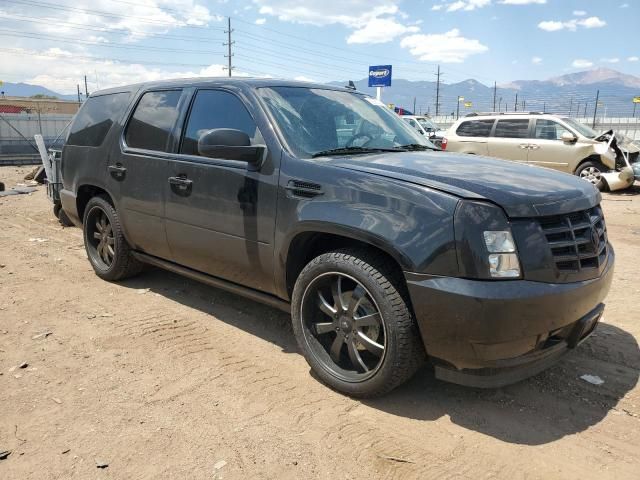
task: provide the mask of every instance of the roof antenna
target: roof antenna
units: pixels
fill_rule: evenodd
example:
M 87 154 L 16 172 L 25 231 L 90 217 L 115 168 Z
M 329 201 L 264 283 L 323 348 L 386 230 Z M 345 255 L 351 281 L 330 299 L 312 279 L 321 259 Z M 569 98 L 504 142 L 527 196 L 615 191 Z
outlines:
M 356 87 L 353 81 L 349 79 L 348 84 L 345 88 L 353 90 L 356 90 Z

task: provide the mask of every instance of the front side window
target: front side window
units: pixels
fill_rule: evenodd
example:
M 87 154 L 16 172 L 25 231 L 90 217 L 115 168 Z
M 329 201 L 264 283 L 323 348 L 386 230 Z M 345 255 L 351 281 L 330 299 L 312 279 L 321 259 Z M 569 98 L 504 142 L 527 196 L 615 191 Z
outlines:
M 369 97 L 354 93 L 328 89 L 300 87 L 264 87 L 257 90 L 273 117 L 292 152 L 300 158 L 309 158 L 319 153 L 338 148 L 385 149 L 399 148 L 404 145 L 417 144 L 422 145 L 426 148 L 435 148 L 433 145 L 385 105 Z
M 585 137 L 590 138 L 596 138 L 598 135 L 598 133 L 587 125 L 581 123 L 571 118 L 562 118 L 562 122 L 563 121 L 570 127 Z
M 437 131 L 437 126 L 430 120 L 424 117 L 418 117 L 417 120 L 420 125 L 427 131 Z
M 470 121 L 466 121 L 460 124 L 456 131 L 456 135 L 464 137 L 487 137 L 489 136 L 495 120 L 472 120 Z
M 231 93 L 219 90 L 201 90 L 197 92 L 192 106 L 180 150 L 181 154 L 198 155 L 198 142 L 200 138 L 211 130 L 221 128 L 236 129 L 244 132 L 250 137 L 252 145 L 265 143 L 253 119 L 240 99 Z
M 562 134 L 569 131 L 556 122 L 551 120 L 538 119 L 536 122 L 535 135 L 533 136 L 537 139 L 552 140 L 561 140 Z
M 529 119 L 502 119 L 497 121 L 494 136 L 502 138 L 529 138 Z
M 181 90 L 147 92 L 141 98 L 128 124 L 125 136 L 125 140 L 128 147 L 165 152 L 167 151 L 169 137 L 178 116 L 178 104 L 181 94 Z
M 118 93 L 89 97 L 76 116 L 72 126 L 66 143 L 69 145 L 97 147 L 101 145 L 114 122 L 119 118 L 126 106 L 130 96 L 129 92 Z

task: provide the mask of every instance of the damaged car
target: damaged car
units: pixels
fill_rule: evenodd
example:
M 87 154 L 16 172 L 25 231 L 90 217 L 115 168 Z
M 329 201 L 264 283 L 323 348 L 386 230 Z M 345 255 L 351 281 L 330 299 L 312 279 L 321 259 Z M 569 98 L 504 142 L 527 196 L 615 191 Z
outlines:
M 590 182 L 601 191 L 626 189 L 633 184 L 638 171 L 638 157 L 640 148 L 626 137 L 610 130 L 601 134 L 572 118 L 550 114 L 530 112 L 471 114 L 453 124 L 442 141 L 442 148 L 454 152 L 490 156 L 532 165 L 550 168 L 576 175 Z

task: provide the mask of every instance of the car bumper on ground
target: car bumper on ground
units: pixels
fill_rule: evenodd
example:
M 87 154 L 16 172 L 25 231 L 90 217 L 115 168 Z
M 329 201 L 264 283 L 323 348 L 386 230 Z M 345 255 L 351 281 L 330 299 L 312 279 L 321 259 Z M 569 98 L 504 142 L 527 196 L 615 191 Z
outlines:
M 575 347 L 593 331 L 602 314 L 604 306 L 602 302 L 608 293 L 613 275 L 614 253 L 611 247 L 607 265 L 600 277 L 580 282 L 553 284 L 523 280 L 507 281 L 485 281 L 405 273 L 411 299 L 427 354 L 433 361 L 437 378 L 476 387 L 496 387 L 522 380 L 547 368 L 566 352 Z

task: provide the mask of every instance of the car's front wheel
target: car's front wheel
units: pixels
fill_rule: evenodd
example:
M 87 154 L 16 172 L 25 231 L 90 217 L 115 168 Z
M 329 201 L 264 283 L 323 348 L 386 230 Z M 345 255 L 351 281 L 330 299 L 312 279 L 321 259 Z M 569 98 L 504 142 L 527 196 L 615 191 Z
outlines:
M 382 395 L 409 379 L 424 362 L 425 354 L 414 318 L 395 269 L 391 263 L 371 254 L 365 250 L 342 250 L 323 254 L 315 258 L 302 270 L 295 284 L 292 301 L 292 317 L 294 333 L 304 356 L 318 377 L 335 389 L 352 396 L 367 397 Z
M 606 183 L 602 176 L 602 173 L 606 172 L 607 168 L 602 163 L 595 161 L 588 161 L 581 164 L 576 171 L 575 174 L 581 178 L 588 181 L 594 185 L 598 190 L 603 191 L 606 189 Z
M 142 264 L 132 256 L 131 250 L 124 236 L 117 211 L 107 199 L 101 196 L 97 196 L 90 199 L 85 208 L 83 223 L 83 232 L 85 248 L 90 262 L 96 274 L 104 280 L 115 281 L 124 279 L 138 274 L 142 268 Z

